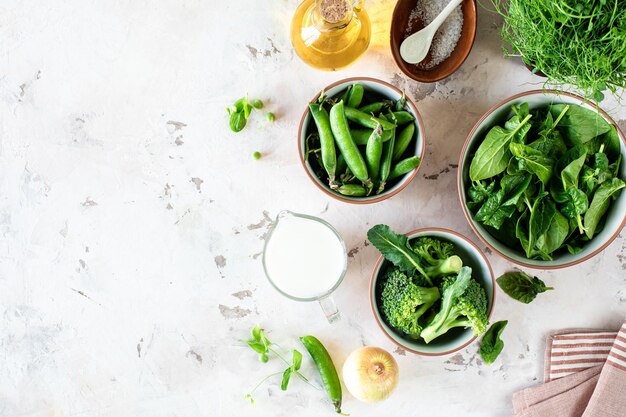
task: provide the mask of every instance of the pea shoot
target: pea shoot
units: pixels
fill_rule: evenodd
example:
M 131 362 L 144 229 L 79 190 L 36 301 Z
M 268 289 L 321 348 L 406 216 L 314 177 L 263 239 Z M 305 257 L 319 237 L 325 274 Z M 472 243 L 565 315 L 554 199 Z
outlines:
M 239 99 L 232 105 L 226 108 L 226 110 L 229 116 L 229 125 L 231 130 L 236 133 L 244 129 L 247 124 L 248 119 L 254 110 L 260 110 L 264 108 L 264 104 L 262 100 L 258 99 L 250 100 L 246 96 Z M 273 122 L 276 116 L 271 112 L 267 112 L 266 117 L 268 121 Z

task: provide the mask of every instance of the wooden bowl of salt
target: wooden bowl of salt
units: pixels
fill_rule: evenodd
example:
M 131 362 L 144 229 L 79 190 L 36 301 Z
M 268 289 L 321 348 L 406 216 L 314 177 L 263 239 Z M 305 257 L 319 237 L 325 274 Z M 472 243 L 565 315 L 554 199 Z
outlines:
M 403 73 L 416 81 L 425 82 L 434 82 L 444 79 L 456 71 L 463 63 L 471 51 L 475 38 L 477 22 L 476 0 L 463 0 L 462 4 L 448 16 L 435 35 L 427 57 L 421 62 L 417 64 L 410 64 L 404 61 L 400 54 L 400 45 L 404 39 L 428 25 L 450 1 L 448 0 L 398 0 L 393 13 L 391 26 L 390 41 L 391 49 L 394 60 Z

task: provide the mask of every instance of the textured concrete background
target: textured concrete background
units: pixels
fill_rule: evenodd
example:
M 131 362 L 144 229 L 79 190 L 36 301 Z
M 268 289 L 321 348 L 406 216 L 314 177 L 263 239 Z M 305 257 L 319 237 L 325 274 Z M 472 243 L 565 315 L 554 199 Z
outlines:
M 401 231 L 428 226 L 449 227 L 477 241 L 463 217 L 456 193 L 457 157 L 468 130 L 491 104 L 515 93 L 539 87 L 541 81 L 516 62 L 502 58 L 496 17 L 481 9 L 475 48 L 461 69 L 449 79 L 435 84 L 418 84 L 404 77 L 394 64 L 387 43 L 393 1 L 368 2 L 375 36 L 367 53 L 356 65 L 336 73 L 321 73 L 306 66 L 294 55 L 288 36 L 290 19 L 298 1 L 60 1 L 4 0 L 0 6 L 0 411 L 0 417 L 104 416 L 310 416 L 333 415 L 324 393 L 295 380 L 285 394 L 274 379 L 258 391 L 254 409 L 242 397 L 262 377 L 280 367 L 276 362 L 263 365 L 239 341 L 256 322 L 271 330 L 270 338 L 288 348 L 297 346 L 297 336 L 310 332 L 325 342 L 339 366 L 355 347 L 375 344 L 394 352 L 402 370 L 399 388 L 390 400 L 379 405 L 364 405 L 346 393 L 344 410 L 355 416 L 501 416 L 509 414 L 511 392 L 541 380 L 543 339 L 548 331 L 565 327 L 616 327 L 626 316 L 626 241 L 621 236 L 601 254 L 581 266 L 538 275 L 558 290 L 540 296 L 531 306 L 522 305 L 498 293 L 494 319 L 509 319 L 503 354 L 492 367 L 481 363 L 474 344 L 452 357 L 420 358 L 395 349 L 377 328 L 369 309 L 367 285 L 378 252 L 364 243 L 367 228 L 381 222 Z M 304 174 L 297 157 L 296 130 L 307 99 L 330 82 L 356 74 L 390 81 L 413 97 L 426 125 L 427 152 L 419 175 L 401 194 L 380 204 L 360 207 L 336 202 L 321 194 Z M 295 303 L 280 297 L 264 279 L 259 257 L 265 235 L 281 208 L 321 216 L 338 228 L 350 250 L 349 274 L 335 295 L 344 319 L 330 327 L 316 305 Z M 224 107 L 246 93 L 264 100 L 278 118 L 274 125 L 257 116 L 239 135 L 230 134 Z M 624 126 L 626 109 L 609 99 L 602 106 Z M 497 275 L 512 265 L 488 253 Z M 266 155 L 258 162 L 249 155 L 258 149 Z M 305 356 L 304 373 L 316 375 Z

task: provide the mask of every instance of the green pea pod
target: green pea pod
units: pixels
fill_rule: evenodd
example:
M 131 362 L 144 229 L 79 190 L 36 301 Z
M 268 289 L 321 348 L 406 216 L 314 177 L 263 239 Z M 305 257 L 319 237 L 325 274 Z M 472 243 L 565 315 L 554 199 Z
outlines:
M 411 171 L 417 167 L 420 163 L 420 158 L 416 156 L 412 156 L 401 161 L 396 164 L 393 168 L 389 175 L 389 180 L 397 178 Z
M 347 103 L 350 93 L 351 89 L 352 89 L 352 85 L 348 86 L 342 95 L 340 99 L 340 101 L 342 101 L 345 103 Z
M 374 129 L 351 129 L 350 131 L 353 139 L 355 143 L 359 146 L 363 146 L 367 145 L 367 143 Z M 393 130 L 382 131 L 382 142 L 385 142 L 392 138 Z
M 395 109 L 396 111 L 400 111 L 403 110 L 406 104 L 406 97 L 403 91 L 403 94 L 401 98 L 395 103 Z
M 362 126 L 374 129 L 378 123 L 382 126 L 383 130 L 391 130 L 395 128 L 395 124 L 386 120 L 382 120 L 371 115 L 350 107 L 345 107 L 345 114 L 347 119 Z
M 299 338 L 307 350 L 318 368 L 323 385 L 333 404 L 337 413 L 341 413 L 342 392 L 340 380 L 332 359 L 326 349 L 318 339 L 313 336 L 304 336 Z
M 399 134 L 394 145 L 392 160 L 394 162 L 398 161 L 402 156 L 408 147 L 412 140 L 415 129 L 415 124 L 412 123 L 403 129 Z
M 331 107 L 330 116 L 330 126 L 336 143 L 340 151 L 343 155 L 349 168 L 356 178 L 364 182 L 368 180 L 367 166 L 357 146 L 353 140 L 348 126 L 348 122 L 344 110 L 344 103 L 341 101 Z
M 370 178 L 374 179 L 378 177 L 380 166 L 382 152 L 383 148 L 382 135 L 382 128 L 379 124 L 373 131 L 367 143 L 365 156 L 367 166 Z
M 330 125 L 330 121 L 328 113 L 322 104 L 309 103 L 309 107 L 313 118 L 317 127 L 320 141 L 321 154 L 322 164 L 328 174 L 330 184 L 334 183 L 336 170 L 337 160 L 334 140 Z
M 367 195 L 367 191 L 365 187 L 361 185 L 357 184 L 342 184 L 337 190 L 340 194 L 348 196 L 359 197 Z
M 384 187 L 385 183 L 388 179 L 391 168 L 393 154 L 393 150 L 395 145 L 395 130 L 394 128 L 392 137 L 389 141 L 384 143 L 382 157 L 381 161 L 380 176 L 381 183 L 380 186 L 381 187 L 379 193 Z M 386 118 L 383 114 L 380 118 Z
M 341 175 L 342 173 L 346 172 L 347 168 L 347 165 L 345 159 L 341 153 L 339 153 L 337 157 L 337 161 L 336 172 L 337 175 Z
M 399 126 L 403 125 L 415 120 L 414 116 L 410 113 L 407 111 L 396 111 L 392 113 L 392 121 L 393 121 Z
M 383 102 L 374 102 L 369 104 L 368 104 L 359 108 L 359 111 L 361 111 L 365 113 L 376 113 L 380 112 L 383 108 L 384 104 Z
M 351 89 L 348 95 L 347 106 L 351 107 L 356 108 L 361 104 L 363 98 L 364 92 L 364 87 L 360 84 L 354 84 Z

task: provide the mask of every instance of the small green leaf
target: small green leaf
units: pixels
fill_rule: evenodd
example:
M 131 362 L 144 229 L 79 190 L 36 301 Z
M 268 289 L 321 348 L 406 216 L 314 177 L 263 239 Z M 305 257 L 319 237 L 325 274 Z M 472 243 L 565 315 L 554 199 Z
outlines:
M 503 349 L 504 343 L 500 337 L 504 329 L 509 322 L 505 320 L 503 321 L 499 321 L 493 324 L 483 337 L 480 346 L 480 354 L 486 364 L 490 365 L 495 361 Z
M 249 393 L 244 396 L 244 400 L 249 401 L 252 407 L 253 405 L 254 407 L 254 400 L 251 394 Z
M 281 385 L 281 390 L 286 391 L 288 386 L 292 371 L 291 367 L 286 369 L 285 370 L 283 374 Z
M 260 341 L 263 333 L 263 331 L 258 324 L 256 325 L 255 325 L 251 331 L 251 333 L 253 340 L 258 341 Z
M 538 294 L 554 288 L 550 287 L 547 287 L 543 281 L 536 277 L 531 277 L 524 272 L 520 271 L 506 273 L 496 280 L 501 289 L 512 298 L 523 303 L 527 304 L 533 301 Z
M 247 121 L 243 113 L 244 112 L 232 112 L 230 115 L 229 124 L 232 131 L 237 133 L 241 131 L 246 125 Z
M 297 371 L 300 369 L 302 361 L 302 355 L 298 350 L 294 349 L 293 352 L 292 364 L 291 368 L 293 371 Z
M 261 342 L 250 340 L 251 341 L 247 341 L 248 346 L 254 350 L 256 352 L 261 354 L 266 352 L 267 350 L 265 345 Z
M 263 363 L 267 363 L 269 359 L 268 355 L 265 353 L 261 353 L 259 356 L 260 361 Z

